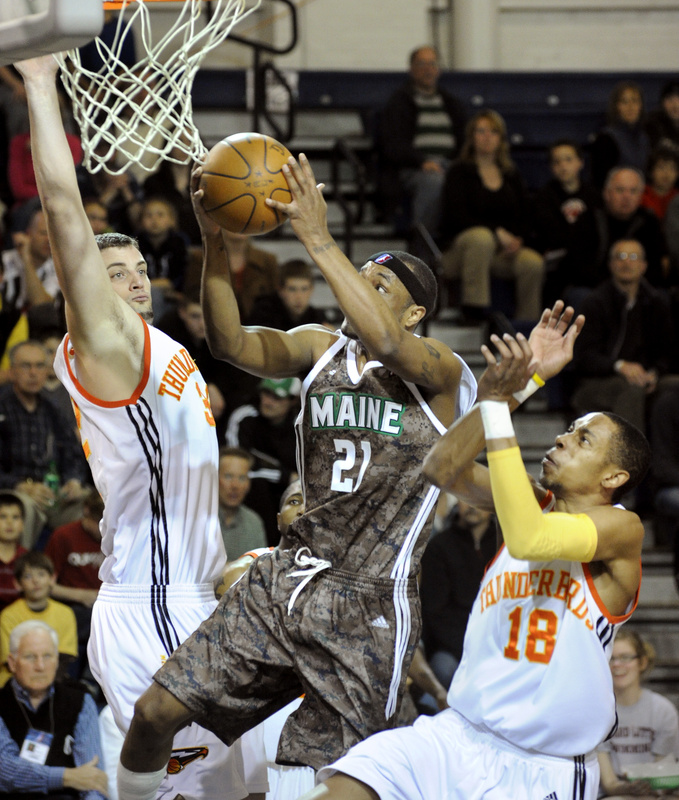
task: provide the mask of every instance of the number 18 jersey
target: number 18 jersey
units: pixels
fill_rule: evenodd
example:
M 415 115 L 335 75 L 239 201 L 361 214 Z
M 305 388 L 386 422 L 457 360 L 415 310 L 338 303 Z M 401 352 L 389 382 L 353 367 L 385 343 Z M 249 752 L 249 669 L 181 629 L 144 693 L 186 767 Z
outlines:
M 518 747 L 553 756 L 572 757 L 587 753 L 608 737 L 616 723 L 615 701 L 609 662 L 616 630 L 631 614 L 636 604 L 636 598 L 623 616 L 610 615 L 595 589 L 589 565 L 567 561 L 533 562 L 514 559 L 504 546 L 487 571 L 471 612 L 464 643 L 463 657 L 449 690 L 448 703 L 472 723 L 484 727 Z

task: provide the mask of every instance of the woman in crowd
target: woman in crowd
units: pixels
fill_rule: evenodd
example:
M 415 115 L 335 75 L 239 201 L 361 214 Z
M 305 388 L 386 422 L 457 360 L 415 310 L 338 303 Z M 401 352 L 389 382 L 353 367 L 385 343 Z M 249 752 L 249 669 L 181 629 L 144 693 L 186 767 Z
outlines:
M 649 798 L 658 796 L 645 781 L 628 781 L 623 774 L 629 765 L 651 762 L 669 755 L 679 757 L 679 715 L 674 705 L 665 697 L 642 686 L 642 680 L 651 671 L 655 658 L 654 648 L 634 631 L 625 627 L 620 630 L 615 641 L 610 662 L 618 715 L 618 726 L 614 735 L 600 746 L 598 754 L 601 773 L 601 796 L 609 798 L 620 798 L 635 797 Z
M 515 319 L 537 320 L 542 309 L 541 293 L 544 269 L 543 256 L 524 245 L 528 230 L 528 213 L 524 183 L 509 155 L 509 146 L 505 122 L 497 112 L 486 109 L 476 113 L 469 121 L 459 160 L 449 169 L 443 192 L 442 235 L 449 245 L 442 256 L 442 271 L 447 278 L 459 278 L 461 282 L 461 302 L 464 316 L 471 321 L 484 319 L 491 306 L 490 283 L 491 275 L 515 280 Z

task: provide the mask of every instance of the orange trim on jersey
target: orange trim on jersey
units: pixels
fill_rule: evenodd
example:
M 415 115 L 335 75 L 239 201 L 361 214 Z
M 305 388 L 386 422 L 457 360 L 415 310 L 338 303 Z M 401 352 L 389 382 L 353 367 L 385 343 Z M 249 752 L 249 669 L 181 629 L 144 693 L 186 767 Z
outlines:
M 540 507 L 543 512 L 551 505 L 549 504 L 555 503 L 554 493 L 550 490 L 548 490 L 543 498 L 539 503 Z
M 86 391 L 81 385 L 71 367 L 69 355 L 69 345 L 70 339 L 68 335 L 64 339 L 64 358 L 70 377 L 78 391 L 83 397 L 93 404 L 105 408 L 113 408 L 136 404 L 147 384 L 150 372 L 150 337 L 148 325 L 144 320 L 140 318 L 143 324 L 144 336 L 144 364 L 143 373 L 139 383 L 130 398 L 119 401 L 105 401 L 98 398 Z
M 582 564 L 584 574 L 593 597 L 599 609 L 609 622 L 613 624 L 621 623 L 630 618 L 637 606 L 640 591 L 641 579 L 641 558 L 640 561 L 640 576 L 639 585 L 636 591 L 632 607 L 626 614 L 619 616 L 612 615 L 608 610 L 601 599 L 595 586 L 593 577 L 591 573 L 589 563 Z

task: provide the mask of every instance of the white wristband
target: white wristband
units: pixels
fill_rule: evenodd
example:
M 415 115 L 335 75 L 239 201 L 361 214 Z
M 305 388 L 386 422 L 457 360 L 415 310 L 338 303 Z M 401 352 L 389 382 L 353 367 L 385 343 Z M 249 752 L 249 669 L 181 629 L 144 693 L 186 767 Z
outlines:
M 486 439 L 513 438 L 515 434 L 508 405 L 506 402 L 494 401 L 487 400 L 480 403 L 480 410 Z
M 513 394 L 514 399 L 520 404 L 524 402 L 540 388 L 546 384 L 535 372 L 525 387 L 521 390 Z

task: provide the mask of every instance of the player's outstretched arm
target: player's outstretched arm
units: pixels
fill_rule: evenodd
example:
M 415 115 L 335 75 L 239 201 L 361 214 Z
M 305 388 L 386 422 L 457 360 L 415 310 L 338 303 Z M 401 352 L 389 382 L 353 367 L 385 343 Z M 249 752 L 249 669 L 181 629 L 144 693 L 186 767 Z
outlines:
M 201 230 L 203 251 L 203 265 L 201 289 L 201 302 L 206 322 L 206 336 L 211 353 L 216 358 L 227 361 L 249 372 L 264 377 L 289 377 L 308 370 L 335 338 L 334 334 L 321 326 L 303 326 L 289 332 L 263 327 L 247 327 L 242 325 L 228 263 L 228 255 L 221 229 L 205 212 L 202 205 L 203 190 L 199 188 L 202 169 L 199 164 L 192 172 L 192 204 Z
M 283 169 L 293 197 L 290 203 L 268 200 L 266 204 L 288 216 L 295 233 L 323 274 L 349 324 L 372 357 L 377 358 L 388 368 L 404 379 L 412 381 L 434 392 L 456 393 L 460 377 L 460 363 L 448 347 L 435 340 L 416 337 L 410 332 L 425 315 L 424 307 L 413 304 L 402 319 L 398 319 L 382 296 L 389 294 L 394 279 L 385 274 L 382 284 L 375 286 L 360 276 L 329 233 L 327 225 L 327 208 L 322 193 L 322 185 L 317 183 L 309 162 L 304 154 L 300 154 L 298 163 L 293 157 Z
M 77 347 L 85 345 L 103 322 L 111 318 L 116 308 L 119 316 L 123 305 L 113 292 L 80 197 L 73 161 L 63 127 L 56 86 L 57 63 L 52 55 L 17 63 L 16 67 L 23 77 L 28 101 L 32 154 L 38 188 L 47 223 L 49 237 L 60 286 L 67 303 L 70 333 Z M 136 317 L 130 308 L 129 313 Z

